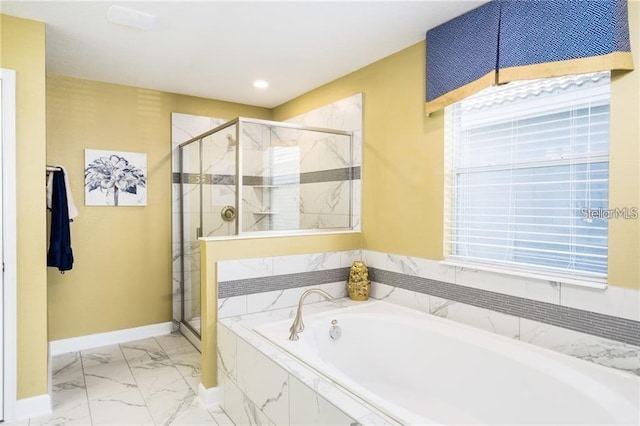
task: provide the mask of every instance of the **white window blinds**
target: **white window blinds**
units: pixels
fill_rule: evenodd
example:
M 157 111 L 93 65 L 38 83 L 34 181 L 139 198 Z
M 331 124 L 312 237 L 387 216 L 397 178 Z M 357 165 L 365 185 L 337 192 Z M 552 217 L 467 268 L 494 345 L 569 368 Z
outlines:
M 610 91 L 610 72 L 605 72 L 538 80 L 514 82 L 504 86 L 492 87 L 446 108 L 447 171 L 445 241 L 448 259 L 496 264 L 509 268 L 572 277 L 607 277 L 607 221 L 588 212 L 608 210 L 609 107 Z

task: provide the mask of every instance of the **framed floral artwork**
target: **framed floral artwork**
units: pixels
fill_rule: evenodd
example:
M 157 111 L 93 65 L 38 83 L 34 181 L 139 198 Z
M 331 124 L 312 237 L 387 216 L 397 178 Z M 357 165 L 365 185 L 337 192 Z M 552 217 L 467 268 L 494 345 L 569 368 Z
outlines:
M 142 153 L 85 149 L 85 205 L 90 206 L 147 206 L 147 154 Z

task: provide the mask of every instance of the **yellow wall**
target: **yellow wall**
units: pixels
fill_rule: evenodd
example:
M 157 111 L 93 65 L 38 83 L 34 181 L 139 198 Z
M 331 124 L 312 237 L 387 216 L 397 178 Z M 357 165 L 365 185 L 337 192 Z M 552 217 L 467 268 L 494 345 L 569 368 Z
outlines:
M 45 146 L 46 140 L 45 117 L 45 27 L 43 23 L 0 15 L 0 67 L 16 70 L 17 126 L 17 189 L 18 193 L 17 212 L 17 345 L 17 397 L 20 399 L 47 393 L 47 300 L 45 228 Z
M 640 1 L 630 1 L 629 6 L 629 16 L 631 43 L 634 54 L 634 71 L 629 73 L 613 73 L 612 84 L 610 168 L 609 197 L 609 204 L 611 208 L 635 207 L 640 208 L 640 57 Z M 609 283 L 614 286 L 640 289 L 640 219 L 633 220 L 615 219 L 609 221 Z
M 424 74 L 425 52 L 424 43 L 419 43 L 284 104 L 274 109 L 274 120 L 281 120 L 359 92 L 364 93 L 363 165 L 362 224 L 364 249 L 435 259 L 442 258 L 443 206 L 443 111 L 437 112 L 427 118 L 424 114 Z
M 217 262 L 221 260 L 277 256 L 311 253 L 352 250 L 361 248 L 361 234 L 354 232 L 347 233 L 267 238 L 256 238 L 210 241 L 201 241 L 201 282 L 205 284 L 201 288 L 202 308 L 201 312 L 202 348 L 202 384 L 207 388 L 215 387 L 217 383 L 217 310 L 218 306 L 217 273 Z
M 273 112 L 273 120 L 281 120 L 359 92 L 364 92 L 362 229 L 364 249 L 434 259 L 443 259 L 443 179 L 444 113 L 440 111 L 428 117 L 424 116 L 424 83 L 425 43 L 421 42 L 275 108 Z M 615 74 L 612 84 L 612 125 L 610 171 L 610 206 L 615 207 L 640 207 L 640 131 L 639 127 L 640 107 L 640 2 L 629 2 L 631 41 L 635 60 L 636 72 Z M 610 220 L 609 241 L 609 284 L 615 286 L 640 289 L 640 220 L 618 220 Z
M 53 268 L 48 269 L 49 295 L 49 340 L 54 340 L 172 321 L 172 285 L 171 112 L 178 112 L 232 119 L 239 115 L 270 119 L 270 111 L 265 109 L 125 86 L 50 75 L 47 79 L 47 163 L 66 166 L 79 214 L 72 224 L 72 244 L 75 260 L 73 269 L 63 275 Z M 84 152 L 87 148 L 147 153 L 148 181 L 147 207 L 108 207 L 84 206 Z
M 359 92 L 364 92 L 363 199 L 363 248 L 434 259 L 442 258 L 443 208 L 443 112 L 424 118 L 424 43 L 417 44 L 269 111 L 270 110 L 153 91 L 55 76 L 48 77 L 47 98 L 46 163 L 59 163 L 68 167 L 80 216 L 72 225 L 75 268 L 64 276 L 45 268 L 46 239 L 44 197 L 45 132 L 45 67 L 44 24 L 2 15 L 0 66 L 18 71 L 18 189 L 21 196 L 18 203 L 18 398 L 47 393 L 47 295 L 49 311 L 49 339 L 54 340 L 171 320 L 171 277 L 170 112 L 177 112 L 231 118 L 240 115 L 281 120 Z M 149 190 L 147 207 L 100 208 L 83 206 L 83 150 L 87 148 L 148 152 Z M 640 182 L 639 161 L 640 71 L 614 76 L 612 91 L 611 206 L 640 206 Z M 640 221 L 610 221 L 610 283 L 616 286 L 640 288 Z M 299 247 L 299 240 L 283 239 L 281 254 L 338 249 L 343 240 L 320 244 L 313 239 Z M 237 256 L 251 256 L 276 255 L 278 245 L 240 241 Z M 640 44 L 640 3 L 629 2 L 632 41 L 637 69 Z M 209 270 L 220 256 L 214 245 L 203 250 Z M 209 384 L 215 378 L 215 373 L 203 375 Z M 213 291 L 208 280 L 204 291 Z

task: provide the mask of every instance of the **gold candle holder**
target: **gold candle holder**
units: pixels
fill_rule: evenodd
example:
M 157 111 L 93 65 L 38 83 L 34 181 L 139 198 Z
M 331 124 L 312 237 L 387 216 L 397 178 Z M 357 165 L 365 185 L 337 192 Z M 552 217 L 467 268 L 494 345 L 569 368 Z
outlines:
M 368 300 L 370 292 L 370 281 L 368 277 L 368 269 L 365 263 L 361 261 L 354 261 L 351 268 L 347 285 L 349 297 L 353 300 L 358 301 L 364 301 Z

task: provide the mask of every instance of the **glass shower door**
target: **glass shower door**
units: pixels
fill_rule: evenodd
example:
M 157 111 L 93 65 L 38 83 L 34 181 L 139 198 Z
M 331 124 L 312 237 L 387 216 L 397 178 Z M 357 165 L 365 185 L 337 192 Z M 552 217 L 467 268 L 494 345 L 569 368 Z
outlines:
M 180 146 L 181 206 L 181 263 L 182 269 L 181 284 L 182 306 L 181 325 L 186 327 L 199 339 L 201 328 L 200 320 L 201 314 L 200 249 L 199 238 L 232 235 L 236 233 L 236 144 L 237 137 L 235 124 L 231 124 L 216 131 L 187 142 Z
M 182 291 L 182 323 L 199 337 L 200 333 L 200 250 L 198 238 L 202 235 L 202 229 L 201 164 L 201 151 L 202 141 L 198 140 L 180 148 L 181 176 L 181 219 L 182 281 L 181 285 Z

